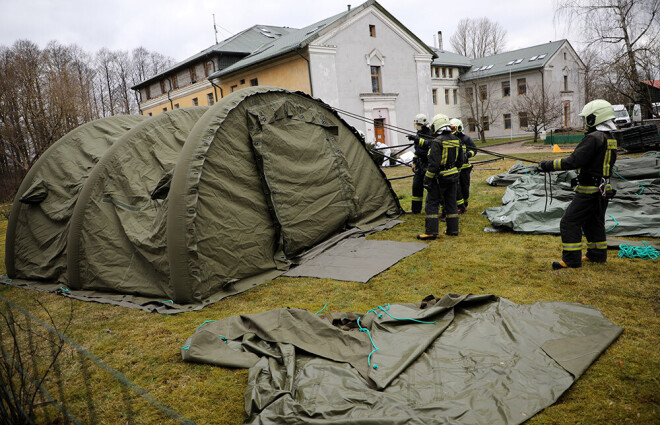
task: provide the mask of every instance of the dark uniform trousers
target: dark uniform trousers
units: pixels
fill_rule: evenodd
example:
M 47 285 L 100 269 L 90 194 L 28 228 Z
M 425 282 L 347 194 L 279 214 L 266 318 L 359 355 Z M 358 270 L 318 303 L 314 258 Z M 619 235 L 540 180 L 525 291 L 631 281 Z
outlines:
M 458 182 L 458 173 L 453 175 L 436 177 L 433 181 L 428 191 L 425 208 L 426 219 L 425 222 L 425 234 L 439 234 L 439 218 L 438 214 L 441 203 L 443 205 L 446 216 L 446 230 L 448 234 L 458 234 L 459 228 L 458 210 L 456 197 Z
M 427 164 L 422 163 L 422 161 L 418 161 L 416 166 L 416 170 L 414 173 L 412 187 L 412 198 L 411 209 L 412 213 L 420 213 L 422 209 L 424 192 L 424 188 L 423 184 L 424 176 L 426 172 Z
M 459 208 L 467 208 L 470 190 L 470 183 L 472 167 L 470 166 L 461 170 L 459 176 L 459 180 L 457 188 L 457 203 Z
M 587 251 L 586 256 L 593 262 L 605 262 L 607 258 L 607 246 L 605 230 L 605 213 L 609 201 L 598 192 L 592 194 L 576 193 L 572 201 L 566 210 L 560 222 L 560 229 L 562 241 L 562 260 L 569 266 L 577 266 L 581 265 L 582 239 L 582 233 L 583 229 L 587 240 Z

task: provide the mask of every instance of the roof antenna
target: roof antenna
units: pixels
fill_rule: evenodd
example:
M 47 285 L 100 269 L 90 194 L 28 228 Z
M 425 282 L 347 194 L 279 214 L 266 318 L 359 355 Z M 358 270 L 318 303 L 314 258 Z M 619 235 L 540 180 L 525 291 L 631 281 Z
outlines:
M 217 35 L 218 32 L 216 26 L 215 18 L 215 14 L 212 14 L 213 18 L 213 24 L 215 36 L 215 44 L 218 44 L 218 40 Z

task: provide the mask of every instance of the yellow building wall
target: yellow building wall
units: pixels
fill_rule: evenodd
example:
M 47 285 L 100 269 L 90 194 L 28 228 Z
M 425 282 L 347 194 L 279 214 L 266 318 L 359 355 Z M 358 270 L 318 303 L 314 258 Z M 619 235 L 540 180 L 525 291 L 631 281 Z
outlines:
M 167 95 L 161 97 L 166 100 L 165 102 L 153 107 L 142 110 L 142 115 L 149 115 L 150 112 L 154 116 L 163 112 L 163 108 L 167 107 L 167 111 L 172 110 L 172 105 L 179 105 L 179 108 L 189 107 L 193 106 L 193 98 L 198 98 L 198 106 L 208 106 L 208 101 L 207 94 L 213 94 L 215 102 L 215 95 L 213 87 L 208 88 L 208 87 L 185 96 L 177 97 L 175 92 L 169 94 L 172 100 L 172 104 L 167 100 Z M 220 97 L 220 92 L 216 89 L 218 92 L 218 100 Z
M 234 76 L 222 77 L 219 84 L 216 80 L 216 85 L 220 86 L 225 96 L 231 93 L 231 87 L 235 85 L 235 91 L 251 86 L 249 81 L 257 77 L 259 86 L 272 86 L 285 88 L 291 90 L 298 90 L 310 94 L 311 92 L 307 61 L 297 55 L 292 57 L 284 58 L 270 64 L 261 64 L 257 68 L 253 68 L 241 71 Z M 244 80 L 244 84 L 240 84 L 241 80 Z
M 231 93 L 232 85 L 235 91 L 251 86 L 249 81 L 257 77 L 259 86 L 273 86 L 285 88 L 294 91 L 298 90 L 310 94 L 311 92 L 307 61 L 299 56 L 295 55 L 282 58 L 269 64 L 260 64 L 255 67 L 236 73 L 228 79 L 223 78 L 219 84 L 216 79 L 216 85 L 223 89 L 215 88 L 218 99 Z M 170 93 L 172 104 L 167 99 L 166 95 L 162 96 L 157 100 L 166 101 L 150 108 L 142 109 L 142 114 L 146 116 L 150 113 L 154 116 L 163 112 L 164 107 L 168 111 L 172 110 L 172 105 L 178 104 L 180 108 L 193 106 L 193 98 L 198 98 L 198 106 L 208 106 L 207 94 L 212 93 L 215 99 L 214 87 L 209 87 L 188 95 L 178 97 L 175 91 Z

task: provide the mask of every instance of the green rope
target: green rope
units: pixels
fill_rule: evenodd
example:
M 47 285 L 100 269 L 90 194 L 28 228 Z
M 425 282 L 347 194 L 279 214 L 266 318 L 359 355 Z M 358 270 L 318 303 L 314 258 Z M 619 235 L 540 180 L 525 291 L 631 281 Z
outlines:
M 182 347 L 182 350 L 188 350 L 190 349 L 190 345 L 186 345 Z
M 660 251 L 651 246 L 646 242 L 642 240 L 643 246 L 633 246 L 629 244 L 623 244 L 619 245 L 619 250 L 618 257 L 621 258 L 625 257 L 628 258 L 653 259 L 654 260 L 660 257 Z
M 216 321 L 214 320 L 208 320 L 204 321 L 201 325 L 199 325 L 197 329 L 199 329 L 204 325 L 207 323 L 214 322 Z
M 224 341 L 222 342 L 227 343 L 227 339 L 226 337 L 222 335 L 217 335 Z
M 173 301 L 174 300 L 168 300 L 166 301 L 161 301 L 161 303 L 166 304 L 174 304 Z
M 371 335 L 370 331 L 366 328 L 361 326 L 360 322 L 360 318 L 357 319 L 357 324 L 360 332 L 365 332 L 368 336 L 372 345 L 373 349 L 368 356 L 368 365 L 371 366 L 375 369 L 378 369 L 378 365 L 374 363 L 373 367 L 371 363 L 371 357 L 376 351 L 380 350 L 375 344 Z
M 607 215 L 614 220 L 615 224 L 611 229 L 605 231 L 607 232 L 605 233 L 609 232 L 615 228 L 616 228 L 619 223 L 618 222 L 612 215 Z
M 627 182 L 631 182 L 625 178 L 618 173 L 616 171 L 613 167 L 612 170 L 612 172 L 618 176 L 618 177 Z
M 68 289 L 62 286 L 61 285 L 59 289 L 66 293 L 70 293 L 71 291 Z
M 318 311 L 314 314 L 316 315 L 322 312 L 327 307 L 328 303 L 326 303 L 321 310 Z

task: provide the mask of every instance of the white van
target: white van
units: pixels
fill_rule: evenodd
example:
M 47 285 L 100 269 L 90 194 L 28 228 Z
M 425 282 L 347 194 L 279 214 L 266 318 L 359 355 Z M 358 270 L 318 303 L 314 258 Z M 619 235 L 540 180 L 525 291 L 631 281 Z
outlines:
M 632 124 L 629 114 L 624 105 L 613 105 L 614 112 L 615 116 L 614 122 L 619 128 L 630 127 Z

